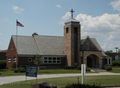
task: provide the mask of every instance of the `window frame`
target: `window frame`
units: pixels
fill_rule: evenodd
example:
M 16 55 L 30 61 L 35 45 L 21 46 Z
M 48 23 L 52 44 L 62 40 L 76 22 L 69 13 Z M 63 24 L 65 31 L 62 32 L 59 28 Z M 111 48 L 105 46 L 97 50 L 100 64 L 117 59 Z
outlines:
M 48 57 L 43 57 L 43 64 L 57 64 L 61 64 L 61 57 Z M 45 61 L 45 58 L 46 58 L 48 58 L 46 60 L 48 61 Z M 59 58 L 59 60 L 57 59 Z M 49 59 L 50 58 L 52 59 Z M 51 63 L 49 63 L 49 62 L 50 62 Z M 60 63 L 58 63 L 58 62 L 59 62 Z
M 11 57 L 8 57 L 8 61 L 10 64 L 11 60 Z
M 89 43 L 86 44 L 86 49 L 89 50 Z

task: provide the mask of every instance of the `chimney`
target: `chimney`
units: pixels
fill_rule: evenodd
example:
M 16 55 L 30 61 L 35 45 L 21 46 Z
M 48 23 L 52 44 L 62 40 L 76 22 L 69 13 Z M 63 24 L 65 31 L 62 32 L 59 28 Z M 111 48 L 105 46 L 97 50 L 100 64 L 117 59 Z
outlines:
M 32 35 L 34 38 L 34 35 L 38 35 L 35 31 Z

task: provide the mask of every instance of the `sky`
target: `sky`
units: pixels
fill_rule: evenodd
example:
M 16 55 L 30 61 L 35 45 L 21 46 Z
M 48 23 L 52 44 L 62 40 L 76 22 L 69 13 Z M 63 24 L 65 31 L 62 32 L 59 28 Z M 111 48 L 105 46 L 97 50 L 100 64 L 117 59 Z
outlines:
M 0 50 L 4 50 L 8 49 L 9 43 L 12 35 L 16 35 L 16 20 L 17 20 L 25 26 L 23 27 L 18 27 L 18 35 L 29 36 L 33 36 L 31 35 L 35 32 L 40 35 L 59 36 L 63 36 L 63 32 L 64 24 L 71 16 L 70 10 L 73 9 L 74 11 L 73 16 L 76 20 L 80 21 L 81 27 L 81 35 L 84 36 L 88 36 L 91 38 L 96 38 L 96 39 L 104 51 L 108 50 L 112 50 L 115 51 L 115 47 L 116 47 L 120 48 L 120 0 L 0 0 Z

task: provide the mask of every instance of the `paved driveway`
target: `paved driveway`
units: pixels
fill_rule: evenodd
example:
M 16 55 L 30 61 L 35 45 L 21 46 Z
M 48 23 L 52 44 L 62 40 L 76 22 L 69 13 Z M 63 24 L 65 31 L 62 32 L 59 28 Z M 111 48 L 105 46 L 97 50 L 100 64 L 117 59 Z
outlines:
M 5 77 L 0 77 L 0 85 L 4 84 L 9 83 L 20 81 L 25 81 L 25 77 L 27 76 L 3 76 Z M 81 76 L 81 74 L 48 74 L 44 75 L 38 75 L 37 79 L 52 78 L 63 77 L 76 76 Z M 86 76 L 90 76 L 103 75 L 120 75 L 120 73 L 115 73 L 105 72 L 101 72 L 99 73 L 87 73 Z M 36 79 L 35 77 L 27 77 L 27 81 L 28 80 Z

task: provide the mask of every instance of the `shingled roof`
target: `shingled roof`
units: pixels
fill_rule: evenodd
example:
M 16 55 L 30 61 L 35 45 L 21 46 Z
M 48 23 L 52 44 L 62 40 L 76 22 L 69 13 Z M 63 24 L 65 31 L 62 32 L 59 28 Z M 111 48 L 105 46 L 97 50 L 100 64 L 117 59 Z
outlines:
M 17 51 L 18 55 L 66 55 L 64 54 L 63 41 L 63 37 L 55 36 L 47 36 L 36 35 L 32 36 L 17 36 Z M 16 36 L 12 36 L 12 37 L 14 41 L 16 47 Z
M 18 55 L 65 55 L 64 50 L 64 37 L 58 36 L 45 36 L 39 35 L 36 35 L 32 36 L 17 36 L 17 51 Z M 91 38 L 89 37 L 92 42 L 99 51 L 102 51 L 102 55 L 105 56 L 107 55 L 105 54 L 95 38 Z M 88 36 L 84 36 L 86 37 L 81 37 L 81 44 L 83 44 L 83 43 L 86 39 Z M 16 37 L 14 34 L 12 37 L 15 44 L 16 47 Z

